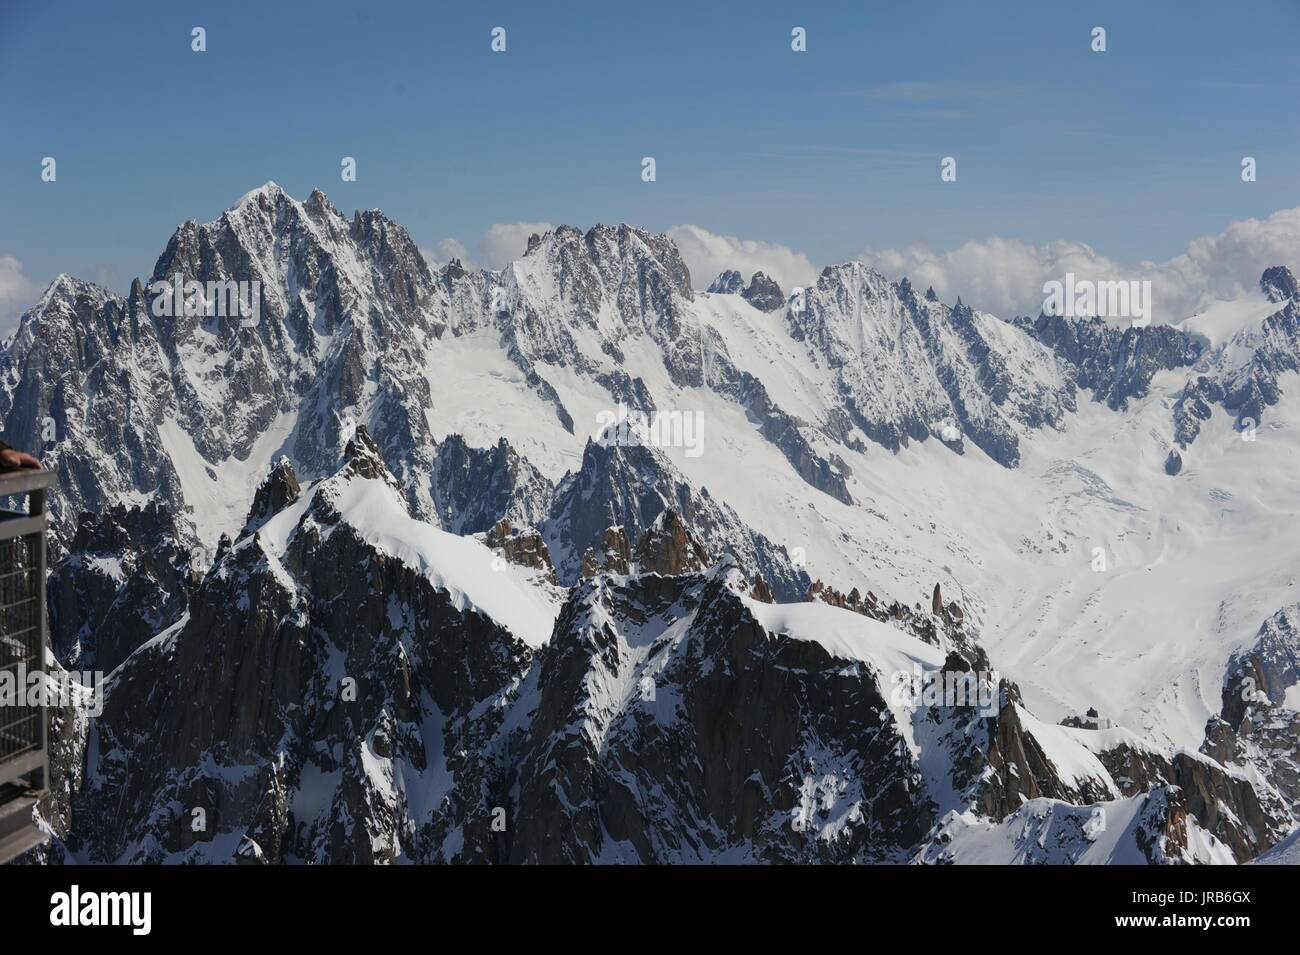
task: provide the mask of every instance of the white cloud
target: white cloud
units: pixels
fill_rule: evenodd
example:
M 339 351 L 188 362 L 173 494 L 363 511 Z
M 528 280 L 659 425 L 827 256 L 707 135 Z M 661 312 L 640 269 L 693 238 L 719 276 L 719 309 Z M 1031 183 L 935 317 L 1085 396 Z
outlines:
M 18 318 L 24 310 L 34 304 L 40 293 L 40 287 L 25 273 L 22 263 L 11 255 L 0 255 L 0 336 L 6 336 L 16 328 Z
M 473 268 L 473 262 L 465 245 L 455 238 L 448 237 L 442 240 L 432 248 L 420 247 L 419 251 L 431 268 L 436 270 L 441 268 L 454 258 L 458 259 L 467 270 Z
M 480 242 L 480 246 L 486 266 L 491 269 L 501 269 L 524 254 L 529 236 L 533 234 L 540 235 L 553 229 L 552 224 L 541 222 L 517 222 L 515 223 L 496 223 L 490 227 Z
M 690 271 L 695 288 L 705 289 L 725 269 L 736 269 L 748 281 L 754 272 L 762 271 L 776 280 L 785 292 L 795 286 L 806 286 L 814 283 L 819 271 L 804 254 L 778 244 L 721 235 L 695 225 L 677 225 L 667 230 L 666 234 L 677 246 Z
M 1195 239 L 1184 253 L 1164 262 L 1122 263 L 1102 255 L 1086 244 L 1064 240 L 1039 245 L 998 237 L 972 241 L 942 254 L 921 243 L 901 249 L 866 249 L 856 257 L 892 278 L 907 277 L 919 291 L 931 285 L 942 300 L 952 302 L 959 296 L 967 303 L 1005 317 L 1021 314 L 1036 316 L 1044 303 L 1043 283 L 1053 280 L 1063 281 L 1066 272 L 1094 281 L 1123 280 L 1151 280 L 1154 322 L 1178 321 L 1197 312 L 1216 299 L 1234 298 L 1257 289 L 1261 273 L 1271 265 L 1300 266 L 1300 208 L 1279 211 L 1264 220 L 1248 219 L 1234 223 L 1220 234 Z

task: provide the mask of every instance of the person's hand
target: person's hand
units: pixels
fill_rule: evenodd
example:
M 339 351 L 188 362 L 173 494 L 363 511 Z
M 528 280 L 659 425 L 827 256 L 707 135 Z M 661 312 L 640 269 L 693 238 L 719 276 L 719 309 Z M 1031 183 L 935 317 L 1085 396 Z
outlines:
M 0 450 L 0 468 L 12 470 L 21 469 L 41 469 L 41 465 L 38 459 L 29 454 L 10 448 Z

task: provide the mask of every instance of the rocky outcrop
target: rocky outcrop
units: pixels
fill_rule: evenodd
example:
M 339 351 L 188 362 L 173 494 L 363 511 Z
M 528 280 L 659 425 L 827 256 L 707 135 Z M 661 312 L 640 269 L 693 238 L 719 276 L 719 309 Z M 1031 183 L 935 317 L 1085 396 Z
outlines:
M 773 312 L 783 309 L 786 303 L 784 294 L 777 282 L 761 271 L 754 273 L 747 287 L 740 293 L 743 298 L 760 311 Z
M 70 669 L 112 671 L 136 648 L 179 619 L 185 611 L 196 574 L 202 575 L 205 552 L 174 524 L 169 508 L 158 501 L 142 507 L 115 506 L 100 514 L 82 513 L 67 553 L 51 566 L 47 586 L 50 640 L 56 659 Z
M 1199 434 L 1201 424 L 1211 418 L 1213 405 L 1222 402 L 1225 396 L 1222 386 L 1216 381 L 1205 375 L 1199 375 L 1187 382 L 1175 404 L 1173 413 L 1174 439 L 1181 448 L 1186 449 Z
M 971 768 L 972 773 L 985 773 L 978 795 L 978 807 L 983 814 L 996 820 L 1001 820 L 1016 811 L 1024 801 L 1040 798 L 1048 798 L 1076 804 L 1086 804 L 1105 800 L 1113 795 L 1110 781 L 1101 773 L 1076 779 L 1064 778 L 1039 741 L 1024 725 L 1018 689 L 1009 684 L 1003 688 L 1002 706 L 995 719 L 989 721 L 987 751 L 981 752 Z
M 1209 719 L 1201 751 L 1213 759 L 1252 778 L 1265 812 L 1275 818 L 1290 818 L 1293 824 L 1300 824 L 1300 714 L 1285 705 L 1288 694 L 1300 680 L 1300 605 L 1289 605 L 1263 623 L 1252 646 L 1230 658 L 1223 683 L 1221 716 Z
M 643 533 L 638 541 L 634 552 L 637 569 L 639 573 L 656 573 L 667 576 L 675 576 L 704 570 L 711 564 L 707 553 L 691 536 L 676 511 L 668 508 Z
M 257 490 L 247 518 L 240 536 L 253 533 L 277 513 L 297 501 L 302 489 L 290 460 L 282 456 L 272 468 Z
M 1252 647 L 1245 651 L 1234 654 L 1229 661 L 1221 694 L 1223 719 L 1233 728 L 1239 727 L 1251 708 L 1266 708 L 1282 702 L 1290 688 L 1300 683 L 1300 604 L 1292 604 L 1280 610 L 1262 624 Z
M 344 509 L 364 490 L 400 502 L 397 483 L 370 476 L 374 447 L 359 433 L 350 460 L 295 508 L 275 516 L 276 534 L 254 534 L 222 549 L 181 621 L 135 652 L 117 672 L 103 713 L 78 734 L 97 755 L 73 781 L 67 806 L 50 805 L 60 827 L 43 857 L 53 861 L 414 862 L 962 862 L 962 836 L 953 818 L 1001 827 L 1048 803 L 1083 820 L 1123 796 L 1115 774 L 1142 799 L 1141 847 L 1149 862 L 1199 861 L 1205 844 L 1247 857 L 1277 835 L 1244 776 L 1231 776 L 1208 757 L 1141 758 L 1145 782 L 1113 752 L 1101 756 L 1029 716 L 1014 685 L 989 672 L 983 650 L 936 624 L 936 646 L 902 637 L 865 615 L 813 604 L 774 606 L 756 600 L 746 574 L 729 558 L 704 571 L 668 573 L 705 556 L 671 513 L 644 534 L 635 551 L 658 562 L 655 572 L 599 573 L 572 588 L 548 640 L 536 650 L 468 601 L 446 565 L 434 572 L 377 548 Z M 940 693 L 901 693 L 914 674 Z M 611 527 L 610 551 L 627 555 L 626 536 Z
M 937 582 L 931 600 L 931 611 L 928 615 L 918 603 L 910 607 L 899 601 L 880 598 L 869 589 L 864 596 L 855 587 L 845 594 L 817 579 L 809 587 L 803 597 L 805 601 L 814 601 L 845 609 L 900 628 L 928 644 L 939 646 L 942 642 L 941 635 L 946 636 L 952 645 L 974 647 L 969 642 L 973 636 L 965 625 L 965 614 L 955 602 L 943 604 Z
M 1230 850 L 1236 861 L 1245 862 L 1271 847 L 1290 830 L 1290 813 L 1268 792 L 1261 793 L 1248 779 L 1225 768 L 1230 765 L 1186 750 L 1169 755 L 1129 744 L 1099 749 L 1098 756 L 1126 797 L 1163 786 L 1178 789 L 1180 802 L 1197 820 L 1201 828 L 1212 834 Z
M 586 579 L 601 573 L 626 574 L 630 573 L 632 562 L 630 547 L 625 529 L 621 526 L 610 526 L 603 531 L 599 543 L 599 550 L 590 547 L 583 553 L 581 576 Z
M 486 546 L 499 551 L 504 559 L 515 564 L 545 571 L 548 580 L 554 583 L 555 577 L 548 550 L 541 534 L 536 529 L 528 527 L 518 528 L 512 527 L 508 519 L 502 519 L 485 533 L 484 540 Z
M 468 534 L 485 532 L 501 519 L 525 526 L 538 525 L 545 517 L 555 491 L 551 482 L 513 449 L 504 437 L 493 447 L 485 449 L 471 448 L 459 434 L 451 434 L 439 445 L 434 461 L 431 478 L 431 493 L 440 525 L 453 533 Z

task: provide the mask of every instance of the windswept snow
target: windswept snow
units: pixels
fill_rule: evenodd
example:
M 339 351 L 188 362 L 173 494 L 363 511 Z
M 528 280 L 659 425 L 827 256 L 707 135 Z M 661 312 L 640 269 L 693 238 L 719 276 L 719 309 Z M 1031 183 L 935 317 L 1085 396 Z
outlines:
M 192 517 L 199 540 L 210 546 L 215 545 L 221 533 L 234 534 L 243 524 L 257 488 L 272 463 L 281 453 L 295 426 L 296 414 L 280 414 L 257 439 L 247 459 L 229 458 L 220 462 L 210 463 L 204 459 L 188 433 L 172 418 L 160 423 L 159 433 L 166 451 L 179 477 L 186 502 L 192 509 Z
M 355 478 L 347 482 L 336 502 L 345 520 L 370 544 L 419 570 L 436 588 L 448 591 L 457 607 L 477 610 L 504 626 L 531 646 L 538 647 L 548 642 L 560 604 L 535 584 L 536 571 L 507 562 L 477 540 L 448 533 L 411 518 L 386 484 L 380 480 Z
M 434 587 L 447 592 L 456 608 L 482 613 L 531 646 L 540 647 L 548 641 L 561 603 L 560 592 L 539 580 L 537 571 L 507 562 L 475 538 L 451 534 L 413 518 L 390 486 L 380 479 L 353 477 L 343 481 L 330 479 L 305 490 L 298 501 L 278 514 L 258 531 L 264 548 L 274 556 L 282 555 L 292 532 L 324 485 L 332 488 L 333 502 L 345 522 L 369 545 L 402 561 L 425 576 Z

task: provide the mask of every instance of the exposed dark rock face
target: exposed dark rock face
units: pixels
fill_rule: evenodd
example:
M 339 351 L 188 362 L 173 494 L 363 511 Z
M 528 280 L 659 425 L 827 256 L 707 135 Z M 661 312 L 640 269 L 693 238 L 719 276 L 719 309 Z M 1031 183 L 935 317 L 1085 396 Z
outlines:
M 1300 286 L 1290 269 L 1284 266 L 1274 266 L 1265 270 L 1260 279 L 1260 289 L 1268 298 L 1270 302 L 1279 303 L 1300 298 Z
M 288 458 L 282 457 L 272 468 L 257 490 L 241 535 L 253 533 L 277 513 L 298 500 L 301 489 L 297 476 Z
M 47 587 L 51 646 L 57 659 L 70 669 L 111 671 L 118 666 L 133 650 L 179 619 L 185 610 L 193 582 L 190 575 L 202 569 L 192 566 L 193 541 L 175 527 L 168 507 L 155 501 L 142 508 L 117 505 L 100 514 L 82 514 L 67 554 L 51 566 Z
M 1260 340 L 1244 364 L 1227 370 L 1220 376 L 1223 392 L 1222 404 L 1237 416 L 1238 422 L 1248 418 L 1257 425 L 1263 420 L 1265 408 L 1277 403 L 1281 395 L 1280 377 L 1285 373 L 1300 371 L 1300 300 L 1293 299 L 1284 308 L 1265 319 L 1259 332 Z
M 282 558 L 271 558 L 257 536 L 226 549 L 193 598 L 186 620 L 137 653 L 118 671 L 103 715 L 88 730 L 98 759 L 82 785 L 72 792 L 72 830 L 55 848 L 92 861 L 228 860 L 273 862 L 318 861 L 365 863 L 406 859 L 436 862 L 455 825 L 478 811 L 473 762 L 502 715 L 499 706 L 484 705 L 515 687 L 530 663 L 530 650 L 482 613 L 463 608 L 417 572 L 365 543 L 335 509 L 333 492 L 325 487 L 302 516 Z M 469 861 L 491 848 L 487 826 L 456 836 L 456 857 Z M 372 468 L 365 438 L 339 480 L 361 478 Z
M 148 494 L 171 507 L 179 522 L 187 504 L 172 456 L 176 441 L 190 442 L 207 461 L 247 460 L 257 442 L 282 416 L 297 413 L 296 439 L 288 451 L 298 475 L 313 478 L 330 471 L 345 443 L 345 419 L 358 417 L 363 398 L 374 410 L 377 437 L 416 507 L 423 504 L 415 490 L 426 485 L 432 446 L 424 411 L 430 405 L 428 383 L 412 360 L 416 341 L 435 342 L 446 327 L 444 295 L 408 234 L 378 212 L 360 213 L 349 222 L 318 192 L 300 204 L 269 183 L 207 225 L 188 221 L 177 229 L 153 268 L 150 282 L 239 282 L 258 283 L 257 322 L 247 326 L 237 313 L 156 315 L 160 295 L 137 279 L 125 299 L 62 275 L 28 314 L 0 358 L 8 384 L 0 385 L 0 416 L 7 439 L 16 446 L 40 448 L 44 420 L 52 419 L 57 441 L 47 449 L 46 462 L 59 468 L 60 487 L 51 500 L 54 542 L 61 547 L 75 532 L 76 516 Z
M 1085 804 L 1105 800 L 1111 795 L 1108 781 L 1098 778 L 1087 778 L 1073 785 L 1062 778 L 1036 738 L 1026 730 L 1020 716 L 1019 691 L 1009 684 L 1010 689 L 1003 696 L 1003 704 L 995 720 L 989 721 L 987 750 L 971 752 L 970 769 L 973 774 L 985 772 L 986 778 L 980 790 L 978 806 L 985 815 L 1000 820 L 1012 814 L 1027 800 L 1046 797 L 1076 804 Z
M 1190 848 L 1188 820 L 1195 815 L 1189 807 L 1186 793 L 1176 786 L 1154 788 L 1145 798 L 1143 808 L 1135 829 L 1135 841 L 1149 864 L 1181 863 Z
M 589 546 L 582 556 L 581 575 L 583 579 L 590 578 L 602 573 L 626 575 L 630 572 L 632 563 L 629 543 L 625 529 L 621 526 L 610 526 L 603 531 L 599 543 L 599 550 Z
M 1288 814 L 1294 824 L 1300 824 L 1300 715 L 1283 705 L 1289 691 L 1300 681 L 1300 605 L 1283 608 L 1261 626 L 1253 647 L 1230 658 L 1223 684 L 1221 717 L 1209 720 L 1201 751 L 1224 765 L 1250 775 L 1268 812 L 1275 816 Z
M 738 294 L 760 311 L 770 312 L 782 309 L 785 305 L 785 298 L 778 283 L 761 271 L 754 272 L 747 287 L 740 272 L 733 270 L 725 270 L 715 279 L 707 289 L 708 293 L 725 294 Z
M 1236 729 L 1217 716 L 1207 721 L 1205 738 L 1200 751 L 1232 771 L 1249 773 L 1257 799 L 1265 815 L 1282 831 L 1300 824 L 1300 735 L 1300 716 L 1284 707 L 1254 707 Z
M 554 581 L 554 572 L 547 547 L 542 536 L 536 529 L 528 527 L 518 528 L 512 527 L 508 519 L 502 519 L 485 533 L 484 538 L 485 544 L 492 549 L 500 551 L 504 559 L 515 564 L 545 571 L 549 580 Z
M 1289 829 L 1289 811 L 1266 791 L 1264 801 L 1251 782 L 1224 768 L 1228 765 L 1185 750 L 1169 755 L 1122 744 L 1108 750 L 1100 750 L 1097 755 L 1127 797 L 1161 786 L 1177 787 L 1182 794 L 1182 802 L 1203 827 L 1226 845 L 1239 862 L 1247 861 L 1276 843 Z
M 849 506 L 852 476 L 836 448 L 899 447 L 934 435 L 959 454 L 967 441 L 1012 468 L 1027 428 L 1059 427 L 1083 385 L 1116 409 L 1145 394 L 1156 371 L 1199 362 L 1175 417 L 1183 449 L 1216 402 L 1257 416 L 1296 354 L 1295 279 L 1270 269 L 1261 286 L 1279 304 L 1241 367 L 1205 362 L 1199 340 L 1168 331 L 1006 323 L 852 264 L 826 270 L 766 331 L 788 331 L 826 377 L 823 420 L 804 420 L 780 407 L 759 378 L 733 363 L 723 334 L 692 308 L 691 277 L 671 241 L 629 226 L 557 229 L 529 239 L 525 256 L 502 273 L 470 272 L 454 261 L 434 275 L 404 231 L 377 211 L 344 218 L 319 191 L 300 204 L 268 185 L 210 224 L 184 223 L 158 262 L 154 277 L 259 279 L 262 322 L 250 328 L 226 317 L 157 318 L 139 281 L 125 300 L 61 276 L 0 355 L 0 416 L 13 443 L 34 447 L 45 415 L 60 433 L 48 459 L 61 468 L 50 620 L 61 659 L 78 667 L 117 668 L 102 717 L 71 708 L 56 715 L 53 752 L 63 782 L 41 810 L 58 838 L 38 855 L 51 861 L 393 862 L 692 861 L 960 862 L 961 825 L 1019 830 L 1016 861 L 1078 860 L 1096 807 L 1134 799 L 1133 848 L 1148 862 L 1206 861 L 1205 843 L 1242 861 L 1262 851 L 1297 821 L 1300 724 L 1276 703 L 1296 681 L 1293 610 L 1229 669 L 1222 716 L 1207 727 L 1204 755 L 1165 752 L 1128 735 L 1043 725 L 1027 711 L 1014 684 L 997 678 L 960 606 L 925 588 L 903 601 L 828 588 L 653 447 L 587 443 L 580 468 L 554 485 L 504 440 L 482 450 L 430 429 L 432 365 L 452 339 L 501 350 L 508 378 L 572 434 L 571 380 L 647 414 L 666 396 L 620 367 L 647 345 L 677 389 L 703 389 L 734 403 L 806 484 Z M 194 567 L 180 474 L 196 462 L 245 461 L 279 433 L 288 438 L 235 541 L 223 533 L 211 569 Z M 989 688 L 993 703 L 898 701 L 899 678 L 924 669 L 946 683 Z M 710 287 L 776 312 L 788 305 L 761 272 L 745 288 L 737 272 Z M 155 494 L 146 509 L 113 505 Z
M 438 448 L 431 477 L 432 495 L 442 527 L 454 533 L 467 534 L 484 532 L 501 520 L 527 526 L 539 524 L 545 517 L 554 493 L 551 482 L 513 449 L 504 437 L 490 449 L 470 448 L 459 434 L 448 436 Z
M 170 327 L 154 329 L 143 284 L 136 280 L 126 301 L 111 295 L 99 287 L 60 275 L 28 315 L 40 317 L 23 322 L 0 357 L 11 385 L 0 388 L 0 418 L 5 439 L 11 446 L 43 451 L 43 463 L 59 470 L 59 492 L 50 496 L 51 550 L 57 554 L 70 542 L 82 513 L 101 513 L 134 491 L 155 496 L 179 514 L 182 498 L 180 480 L 155 426 L 167 417 L 174 387 L 164 360 Z M 51 447 L 42 440 L 45 418 L 52 419 L 57 440 Z
M 1164 467 L 1165 473 L 1171 476 L 1175 476 L 1181 472 L 1183 462 L 1181 454 L 1177 449 L 1171 449 L 1166 458 Z
M 669 578 L 650 575 L 619 583 L 603 577 L 577 587 L 557 622 L 555 639 L 538 660 L 539 695 L 532 727 L 521 753 L 518 821 L 509 859 L 516 862 L 761 860 L 770 861 L 904 861 L 906 847 L 922 838 L 931 821 L 920 778 L 892 722 L 879 719 L 888 706 L 875 681 L 863 668 L 847 668 L 815 643 L 774 637 L 759 625 L 720 578 L 693 576 Z M 821 837 L 820 786 L 834 794 L 838 810 L 856 807 L 842 840 Z M 659 615 L 690 618 L 690 628 L 640 635 L 639 621 Z M 606 689 L 619 684 L 641 688 L 630 699 L 610 698 Z M 814 753 L 843 753 L 834 762 L 820 762 Z M 610 624 L 592 625 L 593 608 Z
M 1191 444 L 1199 434 L 1201 424 L 1212 416 L 1212 404 L 1222 402 L 1226 394 L 1219 383 L 1204 375 L 1199 375 L 1187 382 L 1181 395 L 1175 405 L 1173 414 L 1174 428 L 1174 439 L 1180 447 L 1185 448 Z
M 445 267 L 443 273 L 447 282 L 452 283 L 468 274 L 464 268 L 459 258 L 452 257 Z
M 784 412 L 772 402 L 764 385 L 747 373 L 740 373 L 734 391 L 729 385 L 727 390 L 745 407 L 753 420 L 761 422 L 760 430 L 764 437 L 780 450 L 800 477 L 808 484 L 846 504 L 852 504 L 853 500 L 847 488 L 847 479 L 852 475 L 848 467 L 837 455 L 824 456 L 818 453 L 805 433 L 805 423 Z
M 1248 710 L 1253 706 L 1260 707 L 1277 704 L 1285 698 L 1288 689 L 1300 682 L 1300 605 L 1292 605 L 1280 610 L 1264 623 L 1257 634 L 1254 646 L 1248 652 L 1236 654 L 1230 659 L 1222 693 L 1222 714 L 1225 721 L 1234 728 L 1240 726 Z
M 1113 410 L 1125 410 L 1130 400 L 1147 396 L 1152 377 L 1159 371 L 1192 366 L 1203 354 L 1204 346 L 1196 337 L 1168 325 L 1134 326 L 1117 327 L 1100 318 L 1071 318 L 1041 314 L 1031 325 L 1024 320 L 1019 324 L 1072 366 L 1078 386 L 1092 390 L 1096 401 L 1103 401 Z
M 708 293 L 723 294 L 739 294 L 744 288 L 744 280 L 740 272 L 735 270 L 724 270 L 714 280 L 707 289 Z
M 635 556 L 638 572 L 673 576 L 705 570 L 710 563 L 707 553 L 690 535 L 678 514 L 671 508 L 661 513 L 654 523 L 644 531 L 636 546 Z
M 751 589 L 750 594 L 754 599 L 764 603 L 774 603 L 775 599 L 768 584 L 762 576 L 755 576 L 751 582 Z
M 897 679 L 870 656 L 881 637 L 869 620 L 834 653 L 821 642 L 821 627 L 841 628 L 855 617 L 824 607 L 803 635 L 767 627 L 740 568 L 726 561 L 704 573 L 595 576 L 572 589 L 548 644 L 534 652 L 498 624 L 363 540 L 336 507 L 370 468 L 368 445 L 357 439 L 352 460 L 314 493 L 278 557 L 257 534 L 225 548 L 193 598 L 186 619 L 135 653 L 116 673 L 105 711 L 59 750 L 69 784 L 67 799 L 49 804 L 57 838 L 40 856 L 53 861 L 416 862 L 950 861 L 953 813 L 973 812 L 997 825 L 1048 799 L 1074 813 L 1122 795 L 1103 763 L 1146 799 L 1139 843 L 1151 862 L 1183 861 L 1190 818 L 1244 857 L 1268 846 L 1279 831 L 1244 777 L 1230 776 L 1208 757 L 1104 753 L 1094 773 L 1079 772 L 1087 751 L 1060 754 L 1025 713 L 1015 685 L 989 676 L 983 651 L 944 628 L 936 634 L 939 686 L 985 687 L 992 708 L 968 698 L 899 701 Z M 637 549 L 658 554 L 684 527 L 666 516 Z M 908 740 L 926 740 L 926 768 Z M 99 755 L 83 772 L 78 763 L 90 749 Z
M 761 311 L 772 312 L 785 308 L 785 297 L 778 283 L 761 271 L 754 273 L 749 284 L 741 293 L 742 298 Z

